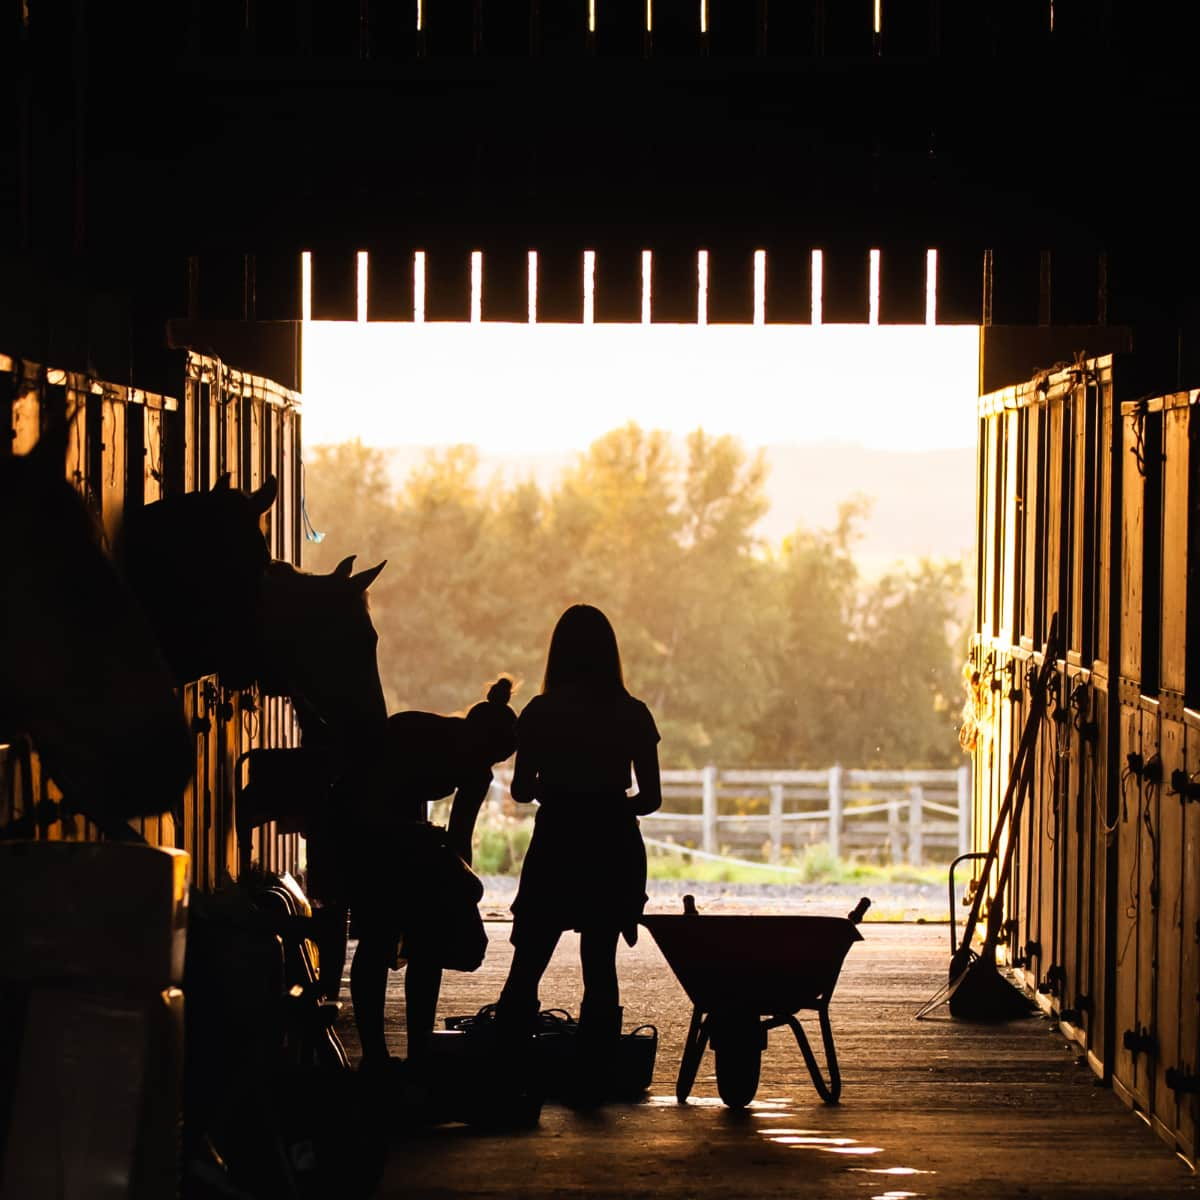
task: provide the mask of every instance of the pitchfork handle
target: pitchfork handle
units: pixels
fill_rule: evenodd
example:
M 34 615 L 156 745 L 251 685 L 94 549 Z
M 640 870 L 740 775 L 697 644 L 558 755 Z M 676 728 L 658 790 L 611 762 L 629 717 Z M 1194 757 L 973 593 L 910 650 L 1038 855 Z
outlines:
M 848 920 L 855 924 L 860 923 L 870 906 L 871 902 L 869 898 L 863 897 L 848 915 Z

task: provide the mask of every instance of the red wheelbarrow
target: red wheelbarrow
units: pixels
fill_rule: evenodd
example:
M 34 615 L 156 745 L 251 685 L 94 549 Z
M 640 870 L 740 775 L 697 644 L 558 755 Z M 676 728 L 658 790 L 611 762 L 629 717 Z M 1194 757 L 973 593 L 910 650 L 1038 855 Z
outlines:
M 785 915 L 700 915 L 687 895 L 682 915 L 646 915 L 642 919 L 694 1006 L 676 1085 L 676 1100 L 685 1101 L 691 1091 L 705 1048 L 712 1043 L 718 1091 L 723 1102 L 734 1109 L 747 1106 L 756 1093 L 768 1031 L 786 1025 L 792 1030 L 818 1094 L 829 1105 L 838 1103 L 842 1085 L 827 1008 L 845 957 L 853 943 L 863 939 L 856 927 L 871 902 L 864 897 L 847 918 Z M 818 1014 L 828 1074 L 825 1079 L 796 1013 L 811 1009 Z

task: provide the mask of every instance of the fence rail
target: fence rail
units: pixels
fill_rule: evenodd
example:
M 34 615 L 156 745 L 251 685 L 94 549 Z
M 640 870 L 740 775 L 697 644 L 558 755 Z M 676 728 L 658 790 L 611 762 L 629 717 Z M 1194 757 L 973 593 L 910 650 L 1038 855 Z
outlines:
M 706 768 L 662 771 L 663 808 L 641 819 L 647 838 L 693 847 L 705 854 L 740 855 L 778 864 L 808 846 L 825 843 L 832 855 L 915 865 L 947 860 L 971 848 L 971 767 L 946 770 L 884 770 L 848 769 L 837 765 L 823 769 L 762 770 Z M 506 800 L 508 777 L 498 772 L 494 798 Z

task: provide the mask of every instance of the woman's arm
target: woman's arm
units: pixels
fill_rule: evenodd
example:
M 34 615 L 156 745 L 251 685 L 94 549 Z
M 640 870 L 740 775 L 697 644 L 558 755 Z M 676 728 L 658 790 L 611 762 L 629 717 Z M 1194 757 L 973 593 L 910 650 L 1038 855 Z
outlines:
M 645 751 L 635 756 L 633 760 L 633 765 L 639 790 L 632 798 L 635 813 L 640 816 L 656 811 L 661 807 L 662 799 L 660 769 L 656 745 L 652 745 Z
M 536 791 L 537 770 L 532 757 L 528 752 L 518 751 L 514 765 L 513 777 L 510 788 L 510 793 L 514 801 L 522 803 L 531 803 L 537 798 Z
M 453 797 L 448 824 L 448 837 L 450 846 L 469 865 L 472 860 L 472 847 L 473 831 L 478 814 L 492 782 L 492 773 L 490 769 L 475 772 L 461 781 Z

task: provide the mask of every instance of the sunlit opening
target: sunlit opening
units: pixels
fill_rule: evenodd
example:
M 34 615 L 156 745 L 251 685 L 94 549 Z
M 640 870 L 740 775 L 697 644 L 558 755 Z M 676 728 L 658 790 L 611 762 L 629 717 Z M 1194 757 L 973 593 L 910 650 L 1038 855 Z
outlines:
M 755 250 L 753 257 L 753 325 L 765 325 L 766 297 L 766 250 Z
M 588 33 L 594 33 L 596 29 L 596 5 L 595 0 L 588 0 Z
M 308 250 L 301 253 L 301 317 L 303 322 L 309 322 L 312 318 L 312 254 Z
M 868 324 L 876 327 L 879 323 L 880 289 L 880 267 L 881 257 L 879 249 L 870 249 L 869 254 L 868 311 Z
M 583 312 L 582 321 L 584 325 L 592 325 L 594 320 L 595 264 L 595 251 L 585 249 L 583 257 Z
M 423 0 L 417 0 L 416 9 L 416 30 L 419 32 L 423 31 Z
M 700 0 L 700 33 L 705 35 L 708 31 L 708 0 Z
M 823 280 L 823 252 L 819 249 L 813 249 L 811 256 L 811 315 L 810 319 L 813 326 L 820 326 L 822 322 Z
M 522 680 L 518 704 L 537 691 L 550 627 L 565 603 L 590 599 L 613 617 L 631 687 L 658 689 L 662 764 L 674 798 L 641 824 L 654 876 L 789 883 L 810 877 L 819 859 L 846 860 L 856 809 L 873 812 L 871 795 L 901 795 L 906 829 L 914 801 L 904 773 L 922 770 L 921 801 L 933 814 L 954 813 L 961 760 L 955 719 L 961 706 L 961 634 L 972 613 L 967 558 L 973 545 L 978 329 L 936 323 L 936 251 L 926 253 L 925 323 L 889 326 L 880 300 L 884 253 L 872 249 L 866 277 L 854 261 L 831 260 L 861 291 L 862 324 L 836 323 L 842 306 L 823 314 L 824 253 L 811 251 L 810 323 L 787 323 L 804 303 L 803 270 L 778 257 L 767 295 L 767 250 L 757 248 L 710 278 L 708 251 L 695 251 L 695 316 L 683 323 L 655 319 L 655 307 L 693 288 L 692 262 L 641 251 L 638 282 L 622 267 L 609 276 L 604 251 L 579 251 L 572 289 L 541 315 L 582 314 L 582 321 L 539 320 L 539 254 L 526 250 L 526 279 L 493 269 L 488 307 L 512 316 L 488 321 L 482 309 L 486 253 L 472 250 L 462 321 L 426 320 L 427 252 L 414 253 L 412 321 L 371 322 L 369 257 L 356 256 L 357 320 L 312 321 L 312 256 L 301 258 L 306 506 L 326 540 L 304 546 L 304 567 L 325 572 L 348 554 L 393 562 L 371 595 L 388 708 L 449 712 L 470 706 L 488 675 L 507 670 Z M 857 687 L 890 689 L 869 718 L 829 721 L 820 697 L 804 696 L 813 671 L 844 670 L 849 645 L 868 667 Z M 825 827 L 798 808 L 797 771 L 825 789 L 837 764 L 877 780 L 838 809 L 847 823 L 841 851 L 829 848 Z M 477 829 L 498 856 L 529 820 L 507 797 L 507 768 L 501 770 Z M 729 305 L 742 304 L 752 281 L 752 307 L 738 324 L 710 323 L 709 286 L 729 289 Z M 628 311 L 627 321 L 596 320 L 596 282 L 604 289 L 601 318 Z M 806 597 L 829 597 L 830 613 L 809 612 Z M 812 1132 L 777 1128 L 799 1148 Z M 800 646 L 799 668 L 777 649 Z M 710 777 L 717 808 L 701 805 Z M 898 852 L 885 839 L 879 860 Z
M 647 32 L 652 32 L 653 28 L 653 9 L 652 11 L 653 0 L 646 0 L 645 15 L 645 28 Z
M 873 30 L 876 35 L 880 35 L 882 27 L 882 0 L 873 0 Z
M 652 254 L 651 250 L 643 250 L 641 254 L 641 323 L 647 326 L 651 321 L 651 314 Z
M 425 279 L 425 251 L 415 251 L 413 261 L 413 319 L 415 323 L 423 323 L 425 319 L 425 302 L 426 298 Z
M 931 326 L 936 324 L 937 316 L 937 249 L 927 249 L 926 258 L 925 308 L 925 324 Z

